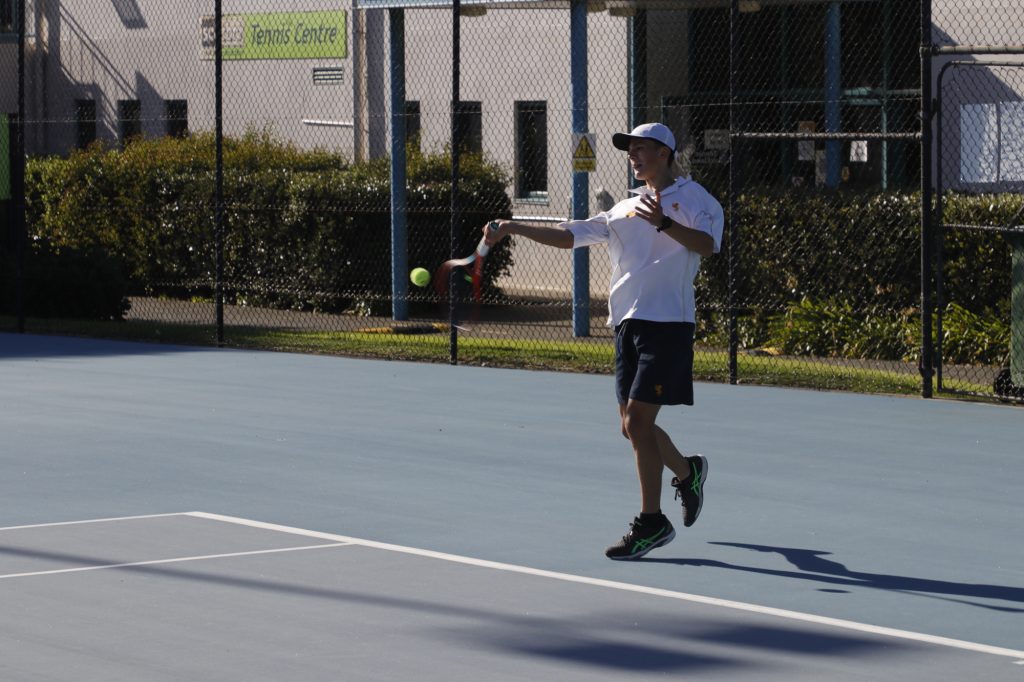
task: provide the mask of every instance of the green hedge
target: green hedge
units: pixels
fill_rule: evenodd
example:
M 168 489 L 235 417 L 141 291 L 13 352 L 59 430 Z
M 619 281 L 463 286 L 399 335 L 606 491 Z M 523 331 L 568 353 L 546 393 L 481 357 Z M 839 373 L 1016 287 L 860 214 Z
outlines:
M 121 320 L 129 309 L 128 283 L 119 260 L 101 249 L 87 248 L 56 247 L 44 240 L 34 240 L 25 249 L 24 267 L 23 310 L 26 316 L 34 317 L 73 318 L 97 320 Z M 17 312 L 16 297 L 16 267 L 14 253 L 0 253 L 0 314 L 13 315 Z
M 738 324 L 743 347 L 773 347 L 790 354 L 883 359 L 915 359 L 919 352 L 920 302 L 920 195 L 915 193 L 868 194 L 840 192 L 793 191 L 743 195 L 738 199 L 737 302 L 742 313 Z M 1002 340 L 1008 333 L 1011 264 L 1009 243 L 999 234 L 970 230 L 951 230 L 942 238 L 946 324 L 944 344 L 947 362 L 1000 362 L 1006 351 Z M 705 344 L 725 344 L 725 315 L 728 299 L 728 244 L 721 255 L 708 261 L 698 280 L 698 307 L 705 310 L 701 328 Z M 1024 205 L 1020 195 L 996 195 L 950 195 L 945 204 L 945 223 L 1008 225 Z
M 383 301 L 390 298 L 390 192 L 387 160 L 351 165 L 339 156 L 321 151 L 304 151 L 262 133 L 225 141 L 225 233 L 224 280 L 228 302 L 325 311 L 342 311 L 356 300 Z M 96 145 L 66 158 L 35 159 L 29 162 L 27 188 L 28 221 L 33 233 L 66 247 L 103 249 L 123 262 L 133 295 L 188 297 L 211 295 L 215 281 L 214 186 L 213 135 L 201 134 L 184 139 L 139 140 L 118 151 Z M 447 154 L 412 155 L 408 167 L 409 264 L 433 267 L 450 257 L 450 161 Z M 462 159 L 460 194 L 467 209 L 460 213 L 461 250 L 469 252 L 479 238 L 480 226 L 489 218 L 511 216 L 505 173 L 476 155 Z M 512 265 L 509 249 L 504 245 L 492 252 L 484 284 L 486 289 Z
M 916 357 L 920 298 L 919 194 L 911 193 L 874 194 L 796 190 L 742 195 L 738 200 L 739 248 L 736 255 L 741 344 L 745 347 L 774 346 L 788 353 L 890 359 Z M 387 159 L 353 165 L 334 153 L 301 150 L 261 132 L 225 140 L 225 291 L 231 303 L 338 312 L 361 304 L 383 313 L 390 296 L 390 197 Z M 128 294 L 190 298 L 212 295 L 215 267 L 213 205 L 213 135 L 200 134 L 184 139 L 139 140 L 118 151 L 97 145 L 66 158 L 32 159 L 28 166 L 28 220 L 33 236 L 65 253 L 103 253 L 112 257 L 127 278 Z M 999 234 L 959 230 L 944 236 L 944 282 L 947 302 L 944 348 L 956 362 L 993 362 L 1004 352 L 1009 305 L 1010 248 Z M 410 153 L 408 175 L 409 267 L 433 267 L 448 258 L 450 249 L 450 156 Z M 459 190 L 467 210 L 460 214 L 458 251 L 468 253 L 479 238 L 479 228 L 487 218 L 510 215 L 507 174 L 478 155 L 463 158 Z M 707 261 L 697 282 L 701 341 L 718 346 L 724 342 L 728 287 L 728 243 L 720 256 Z M 1005 224 L 1021 211 L 1024 200 L 1018 195 L 947 196 L 944 215 L 947 223 Z M 490 257 L 485 287 L 507 272 L 513 260 L 506 241 Z M 425 300 L 430 292 L 413 288 L 412 295 Z

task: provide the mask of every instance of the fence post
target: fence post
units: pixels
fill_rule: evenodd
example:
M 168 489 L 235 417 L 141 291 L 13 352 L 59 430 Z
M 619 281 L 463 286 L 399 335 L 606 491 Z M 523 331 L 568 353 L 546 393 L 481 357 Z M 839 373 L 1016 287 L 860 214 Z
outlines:
M 572 129 L 574 133 L 586 133 L 588 128 L 587 37 L 587 0 L 572 0 L 570 7 L 570 60 L 572 100 Z M 590 299 L 589 248 L 573 249 L 573 328 L 575 337 L 586 337 L 590 335 L 589 303 Z M 572 220 L 583 220 L 589 216 L 589 177 L 587 173 L 574 171 L 572 189 Z
M 18 88 L 17 116 L 12 142 L 14 162 L 11 167 L 12 179 L 12 197 L 14 204 L 15 255 L 16 261 L 15 303 L 18 333 L 25 333 L 25 285 L 26 233 L 25 160 L 26 156 L 25 135 L 26 106 L 25 99 L 25 84 L 26 0 L 21 0 L 17 9 L 18 14 L 17 21 L 18 44 L 17 52 Z
M 932 110 L 931 65 L 932 53 L 931 30 L 931 9 L 930 0 L 921 0 L 920 70 L 921 86 L 921 149 L 920 153 L 921 165 L 921 263 L 921 355 L 919 368 L 922 379 L 922 398 L 932 398 L 934 366 L 932 334 L 932 243 Z
M 392 7 L 389 11 L 390 28 L 391 136 L 391 221 L 392 315 L 394 320 L 408 320 L 408 245 L 406 185 L 405 53 L 404 9 Z
M 836 0 L 832 0 L 828 8 L 826 33 L 825 78 L 825 133 L 839 133 L 842 127 L 841 112 L 841 77 L 842 55 L 841 4 Z M 826 143 L 826 186 L 833 189 L 838 188 L 841 182 L 842 162 L 841 156 L 842 142 L 836 139 L 829 139 Z
M 222 0 L 215 0 L 215 166 L 215 241 L 216 261 L 215 284 L 216 332 L 218 345 L 224 346 L 224 293 L 223 286 L 224 252 L 224 208 L 223 187 L 224 175 L 223 152 L 223 61 Z
M 638 7 L 630 17 L 628 66 L 629 76 L 629 117 L 627 129 L 631 130 L 648 121 L 648 66 L 647 57 L 648 33 L 647 10 Z M 644 183 L 637 179 L 626 165 L 625 169 L 626 186 L 636 188 Z
M 729 163 L 728 264 L 728 348 L 729 384 L 736 385 L 738 381 L 738 335 L 736 310 L 737 302 L 738 245 L 737 194 L 739 187 L 739 176 L 736 159 L 737 130 L 735 81 L 736 77 L 738 41 L 737 36 L 739 16 L 739 0 L 731 0 L 730 7 L 729 70 L 729 124 L 730 136 Z
M 1017 387 L 1024 387 L 1024 236 L 1018 233 L 1009 238 L 1011 249 L 1011 316 L 1010 339 L 1010 375 L 1011 383 Z
M 459 167 L 461 139 L 459 126 L 460 120 L 460 20 L 461 4 L 460 0 L 452 0 L 452 84 L 451 107 L 451 213 L 450 236 L 450 258 L 457 259 L 458 239 L 458 207 Z M 453 267 L 449 284 L 449 346 L 450 364 L 456 365 L 458 361 L 458 330 L 456 324 L 456 291 L 454 284 L 457 269 Z

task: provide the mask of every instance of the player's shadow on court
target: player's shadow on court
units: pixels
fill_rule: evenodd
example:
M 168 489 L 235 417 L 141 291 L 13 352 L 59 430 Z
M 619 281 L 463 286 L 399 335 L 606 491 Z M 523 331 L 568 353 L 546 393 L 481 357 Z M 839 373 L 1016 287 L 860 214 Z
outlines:
M 930 596 L 997 611 L 1013 613 L 1024 613 L 1024 608 L 992 605 L 969 600 L 980 599 L 1024 603 L 1024 587 L 1005 586 L 976 583 L 966 583 L 851 570 L 841 563 L 824 557 L 832 554 L 827 551 L 726 542 L 710 542 L 709 544 L 782 555 L 797 571 L 740 565 L 711 559 L 689 559 L 645 558 L 640 561 L 726 569 L 758 574 L 818 582 L 835 586 L 860 587 Z M 838 592 L 834 589 L 822 591 Z

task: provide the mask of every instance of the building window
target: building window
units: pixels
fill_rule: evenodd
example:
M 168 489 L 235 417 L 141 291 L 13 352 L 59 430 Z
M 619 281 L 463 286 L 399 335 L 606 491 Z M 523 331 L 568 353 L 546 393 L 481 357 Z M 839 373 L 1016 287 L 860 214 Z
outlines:
M 1024 145 L 1020 142 L 1024 134 L 1024 104 L 1017 101 L 960 105 L 960 181 L 966 183 L 978 183 L 1017 182 L 1024 180 Z
M 168 100 L 166 103 L 166 110 L 167 136 L 182 138 L 188 135 L 188 104 L 186 100 Z
M 516 195 L 520 198 L 547 198 L 547 162 L 548 158 L 547 135 L 547 109 L 546 102 L 540 101 L 515 102 L 516 116 L 515 138 L 516 142 Z
M 75 106 L 76 136 L 76 148 L 83 149 L 87 147 L 96 140 L 97 132 L 96 101 L 91 99 L 75 99 Z
M 420 101 L 405 101 L 405 136 L 406 146 L 418 151 L 420 150 L 421 128 Z
M 118 112 L 119 140 L 122 145 L 126 144 L 133 138 L 142 135 L 141 104 L 140 100 L 118 100 Z
M 16 0 L 0 0 L 0 34 L 17 34 L 15 8 Z
M 463 101 L 459 102 L 456 112 L 456 118 L 460 148 L 462 152 L 478 154 L 482 153 L 482 110 L 480 102 Z

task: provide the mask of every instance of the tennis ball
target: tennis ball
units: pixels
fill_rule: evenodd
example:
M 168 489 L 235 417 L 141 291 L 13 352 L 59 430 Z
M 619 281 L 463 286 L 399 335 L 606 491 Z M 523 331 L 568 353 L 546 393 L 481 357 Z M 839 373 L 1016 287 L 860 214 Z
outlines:
M 424 287 L 431 281 L 430 273 L 425 268 L 417 267 L 412 270 L 410 274 L 410 279 L 413 284 L 420 287 Z

